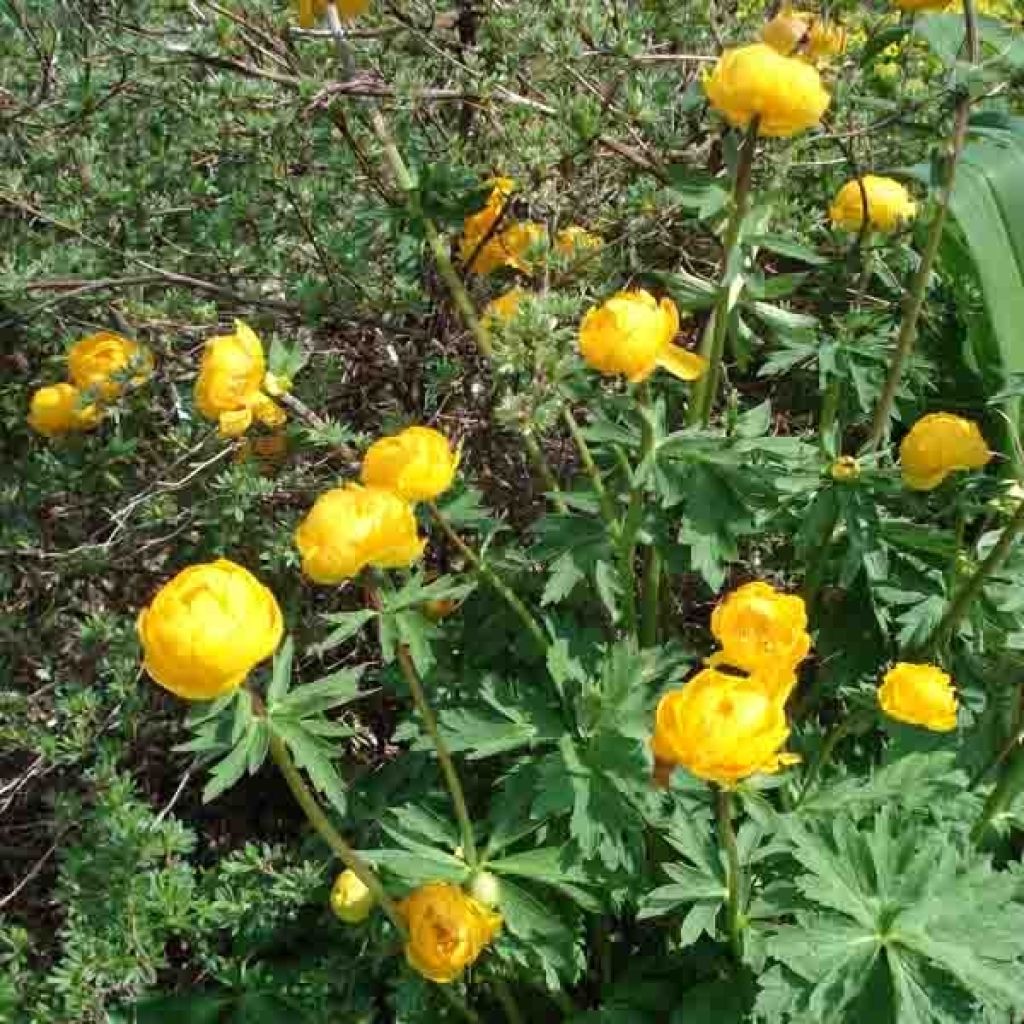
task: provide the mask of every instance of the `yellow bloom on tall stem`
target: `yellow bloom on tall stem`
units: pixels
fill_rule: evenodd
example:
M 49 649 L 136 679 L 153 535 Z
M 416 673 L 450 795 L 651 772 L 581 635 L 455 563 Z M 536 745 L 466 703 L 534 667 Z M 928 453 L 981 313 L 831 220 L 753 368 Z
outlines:
M 865 196 L 867 201 L 868 222 L 873 229 L 887 233 L 896 231 L 915 217 L 917 208 L 905 187 L 899 182 L 889 178 L 866 174 L 862 179 L 849 181 L 838 192 L 830 208 L 830 220 L 837 227 L 852 231 L 859 231 L 863 224 Z
M 711 665 L 727 665 L 772 681 L 773 693 L 785 699 L 795 683 L 795 669 L 810 651 L 811 641 L 807 628 L 808 619 L 803 599 L 798 596 L 781 593 L 767 583 L 758 581 L 743 585 L 728 595 L 713 611 L 710 628 L 721 649 L 708 660 Z
M 662 697 L 657 707 L 652 746 L 658 774 L 663 777 L 667 766 L 680 766 L 699 778 L 729 787 L 754 774 L 776 772 L 784 765 L 794 763 L 798 758 L 781 750 L 790 732 L 781 699 L 772 695 L 771 686 L 754 676 L 736 676 L 711 667 L 701 671 L 680 689 L 671 691 Z
M 69 383 L 63 382 L 37 389 L 32 396 L 27 421 L 32 430 L 47 437 L 51 438 L 67 433 L 88 431 L 96 427 L 102 418 L 101 410 L 96 404 L 82 405 L 82 396 L 78 388 Z
M 647 379 L 657 367 L 662 367 L 683 380 L 691 381 L 699 378 L 708 367 L 705 359 L 672 343 L 679 329 L 679 313 L 672 299 L 664 298 L 659 302 L 645 290 L 619 292 L 601 305 L 590 309 L 581 323 L 579 338 L 581 355 L 588 365 L 604 374 L 625 376 L 631 383 L 640 383 Z
M 951 677 L 938 666 L 927 664 L 898 663 L 887 672 L 877 692 L 879 704 L 886 715 L 903 722 L 942 732 L 954 730 L 957 720 L 957 700 Z
M 734 127 L 747 127 L 753 119 L 758 119 L 758 134 L 767 137 L 789 137 L 817 125 L 829 104 L 830 98 L 816 69 L 799 58 L 784 56 L 764 42 L 726 50 L 705 82 L 705 91 L 713 107 Z
M 349 483 L 321 495 L 295 532 L 295 541 L 302 557 L 302 569 L 306 576 L 317 583 L 336 584 L 355 576 L 368 566 L 379 568 L 405 568 L 420 559 L 426 542 L 417 535 L 417 524 L 411 505 L 390 490 Z
M 83 390 L 90 389 L 105 399 L 115 398 L 128 382 L 126 376 L 132 374 L 130 382 L 136 386 L 142 383 L 152 374 L 152 356 L 144 346 L 113 332 L 103 331 L 81 339 L 72 346 L 68 353 L 69 376 L 73 384 Z
M 150 605 L 138 615 L 137 630 L 143 650 L 145 670 L 160 686 L 188 700 L 210 700 L 231 692 L 241 685 L 253 668 L 274 653 L 283 637 L 283 619 L 274 594 L 243 567 L 225 558 L 185 568 L 159 590 Z
M 270 428 L 280 427 L 286 420 L 285 412 L 265 393 L 266 364 L 261 340 L 243 321 L 235 320 L 235 333 L 212 338 L 206 343 L 194 392 L 197 406 L 204 417 L 218 423 L 220 435 L 227 437 L 240 436 L 252 425 L 254 418 Z
M 341 921 L 350 924 L 358 924 L 365 920 L 373 909 L 375 902 L 374 896 L 367 887 L 351 869 L 345 869 L 337 877 L 333 885 L 330 898 L 332 910 Z
M 398 907 L 407 924 L 408 937 L 405 949 L 407 961 L 413 969 L 429 980 L 443 984 L 452 982 L 469 966 L 475 962 L 485 947 L 490 944 L 501 928 L 502 917 L 455 885 L 446 883 L 429 883 L 415 890 Z
M 901 469 L 904 482 L 910 489 L 922 491 L 932 490 L 941 484 L 951 472 L 983 468 L 991 459 L 992 455 L 977 425 L 973 422 L 953 414 L 941 412 L 926 415 L 917 421 L 902 441 L 900 448 Z
M 412 426 L 395 435 L 380 438 L 371 445 L 364 455 L 361 470 L 361 480 L 365 485 L 389 489 L 408 502 L 432 501 L 447 490 L 453 483 L 459 462 L 458 452 L 453 450 L 447 438 L 435 429 L 421 426 Z
M 301 28 L 313 28 L 319 20 L 325 15 L 328 4 L 326 0 L 298 0 L 299 21 Z M 343 19 L 351 20 L 367 12 L 370 6 L 370 0 L 336 0 L 336 8 Z

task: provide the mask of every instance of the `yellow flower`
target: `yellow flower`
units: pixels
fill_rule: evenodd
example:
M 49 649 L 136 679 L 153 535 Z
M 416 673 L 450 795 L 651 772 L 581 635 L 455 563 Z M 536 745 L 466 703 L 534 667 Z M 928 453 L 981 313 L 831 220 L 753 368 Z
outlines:
M 588 365 L 606 375 L 623 374 L 632 383 L 643 382 L 659 366 L 684 380 L 695 380 L 705 372 L 707 362 L 701 357 L 671 343 L 679 330 L 679 316 L 675 303 L 664 297 L 660 303 L 644 289 L 617 293 L 602 305 L 589 310 L 581 323 L 579 338 L 581 354 Z
M 830 208 L 830 217 L 834 226 L 857 232 L 863 224 L 864 198 L 866 194 L 868 218 L 871 227 L 882 232 L 894 232 L 915 217 L 917 208 L 905 187 L 893 179 L 872 175 L 866 175 L 859 181 L 863 183 L 863 195 L 858 180 L 848 181 L 839 191 Z
M 811 641 L 807 629 L 807 614 L 802 598 L 778 592 L 769 583 L 751 582 L 740 587 L 727 596 L 713 611 L 710 628 L 721 649 L 708 660 L 711 665 L 727 665 L 761 677 L 773 683 L 773 694 L 786 698 L 795 683 L 795 669 L 810 651 Z
M 244 568 L 224 558 L 186 568 L 159 589 L 151 604 L 138 616 L 137 631 L 143 648 L 145 669 L 158 684 L 181 697 L 191 700 L 211 700 L 237 689 L 256 665 L 273 655 L 284 633 L 281 612 L 273 593 Z
M 916 422 L 901 443 L 900 452 L 902 474 L 905 485 L 914 490 L 927 491 L 936 488 L 951 472 L 983 468 L 990 460 L 992 455 L 977 425 L 970 421 L 950 413 L 933 413 L 923 417 Z
M 240 436 L 251 426 L 254 418 L 272 429 L 280 426 L 287 420 L 284 411 L 263 392 L 266 370 L 262 341 L 243 321 L 235 320 L 235 333 L 211 338 L 206 344 L 195 386 L 195 400 L 200 412 L 205 418 L 218 422 L 220 434 L 225 437 Z
M 555 237 L 554 247 L 557 253 L 568 258 L 576 257 L 585 252 L 600 250 L 603 246 L 603 240 L 597 235 L 588 231 L 582 227 L 573 225 L 560 230 Z
M 332 910 L 341 921 L 350 924 L 357 924 L 367 919 L 376 901 L 368 888 L 351 869 L 346 869 L 338 875 L 333 885 L 330 898 Z
M 852 456 L 841 456 L 830 466 L 830 474 L 833 480 L 840 482 L 847 482 L 855 480 L 859 478 L 861 470 L 857 459 Z
M 437 983 L 450 983 L 475 961 L 501 928 L 502 918 L 457 886 L 446 883 L 429 883 L 413 891 L 399 906 L 409 931 L 405 952 L 408 963 L 421 975 Z
M 784 56 L 792 55 L 805 39 L 815 18 L 811 13 L 795 9 L 786 2 L 774 17 L 766 23 L 761 32 L 762 41 Z
M 509 322 L 515 317 L 527 293 L 520 288 L 512 288 L 489 302 L 484 308 L 483 313 L 484 319 L 493 323 Z
M 485 183 L 491 186 L 491 191 L 482 209 L 466 218 L 463 227 L 463 240 L 471 240 L 472 244 L 468 247 L 470 254 L 481 239 L 491 231 L 501 215 L 506 204 L 516 188 L 516 180 L 506 177 L 497 177 Z M 464 260 L 467 254 L 463 251 Z
M 295 540 L 302 557 L 302 568 L 307 577 L 317 583 L 336 584 L 355 576 L 367 566 L 382 568 L 400 568 L 409 566 L 422 556 L 426 541 L 417 535 L 417 526 L 412 506 L 389 490 L 349 483 L 321 495 L 295 532 Z
M 918 12 L 923 11 L 939 11 L 943 10 L 949 6 L 952 0 L 892 0 L 895 6 L 904 11 Z
M 128 374 L 132 372 L 131 383 L 136 386 L 144 382 L 152 372 L 152 357 L 148 349 L 131 340 L 112 332 L 102 331 L 82 339 L 75 343 L 68 352 L 69 377 L 80 390 L 92 389 L 105 399 L 111 399 L 117 396 L 123 388 Z
M 432 501 L 452 485 L 459 463 L 459 455 L 451 447 L 446 437 L 434 429 L 421 426 L 412 426 L 395 435 L 381 438 L 374 442 L 364 455 L 361 471 L 362 484 L 383 488 L 393 491 L 407 502 Z
M 79 390 L 71 384 L 63 382 L 37 389 L 32 396 L 27 422 L 34 431 L 50 438 L 66 433 L 91 430 L 97 426 L 101 419 L 101 410 L 95 405 L 81 406 L 81 396 Z
M 754 118 L 758 118 L 758 135 L 771 137 L 788 137 L 810 128 L 819 122 L 830 101 L 817 69 L 798 58 L 783 56 L 767 44 L 761 43 L 725 51 L 705 83 L 705 91 L 713 107 L 734 127 L 746 127 Z
M 438 598 L 425 601 L 420 605 L 420 609 L 427 618 L 434 622 L 438 622 L 447 617 L 459 608 L 459 602 L 453 599 Z
M 839 25 L 822 20 L 815 20 L 805 40 L 804 52 L 809 60 L 818 63 L 824 63 L 830 58 L 843 54 L 847 48 L 848 36 L 847 31 Z
M 528 257 L 530 250 L 542 243 L 546 237 L 546 231 L 543 225 L 531 222 L 520 222 L 512 224 L 496 233 L 478 248 L 479 238 L 470 245 L 464 237 L 460 255 L 464 262 L 473 259 L 467 270 L 484 276 L 505 266 L 523 273 L 530 273 L 531 267 Z
M 730 786 L 753 774 L 777 772 L 783 765 L 794 763 L 797 758 L 780 750 L 790 733 L 781 700 L 771 694 L 771 688 L 755 677 L 740 677 L 706 667 L 680 689 L 671 691 L 661 698 L 657 708 L 652 747 L 656 763 L 656 771 L 663 779 L 668 765 L 682 766 L 698 778 Z
M 309 28 L 314 27 L 317 21 L 325 15 L 328 5 L 327 0 L 298 0 L 299 18 L 300 27 Z M 343 19 L 350 20 L 363 14 L 370 8 L 370 0 L 336 0 L 336 5 L 339 13 Z
M 936 665 L 897 663 L 886 675 L 877 692 L 879 704 L 887 715 L 905 723 L 921 726 L 933 731 L 945 732 L 955 729 L 957 720 L 957 700 L 950 676 Z

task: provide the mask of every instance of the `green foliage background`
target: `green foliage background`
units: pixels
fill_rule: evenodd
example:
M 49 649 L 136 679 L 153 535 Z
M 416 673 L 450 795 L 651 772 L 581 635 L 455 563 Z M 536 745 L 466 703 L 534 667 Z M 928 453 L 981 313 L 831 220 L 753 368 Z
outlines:
M 831 4 L 853 33 L 849 55 L 832 73 L 833 109 L 825 129 L 771 147 L 759 164 L 746 250 L 752 260 L 731 338 L 728 406 L 716 430 L 685 429 L 682 385 L 663 381 L 646 425 L 624 390 L 606 394 L 574 357 L 575 324 L 587 306 L 630 282 L 669 293 L 690 316 L 683 332 L 694 339 L 717 292 L 720 232 L 736 140 L 706 111 L 699 76 L 721 44 L 753 38 L 765 16 L 761 5 L 616 0 L 466 4 L 449 11 L 418 3 L 383 3 L 352 34 L 366 77 L 339 96 L 329 40 L 289 33 L 295 14 L 280 4 L 151 0 L 5 0 L 0 9 L 0 557 L 0 965 L 0 1020 L 102 1024 L 455 1020 L 449 1005 L 368 932 L 343 928 L 326 910 L 332 868 L 271 769 L 241 760 L 219 770 L 224 796 L 204 806 L 204 755 L 230 751 L 217 722 L 184 726 L 179 704 L 142 681 L 133 618 L 158 583 L 186 564 L 225 554 L 257 571 L 280 599 L 298 652 L 289 672 L 296 729 L 329 719 L 345 756 L 306 767 L 372 859 L 397 886 L 466 875 L 429 752 L 393 665 L 382 662 L 358 594 L 316 591 L 301 580 L 290 535 L 317 493 L 352 469 L 339 449 L 416 420 L 465 439 L 464 484 L 445 505 L 450 517 L 547 616 L 557 639 L 544 662 L 493 596 L 462 584 L 460 555 L 438 542 L 429 567 L 443 578 L 397 582 L 375 627 L 410 645 L 426 675 L 448 743 L 468 768 L 492 872 L 501 878 L 506 929 L 481 977 L 483 1014 L 498 1016 L 493 979 L 512 981 L 527 1019 L 623 1024 L 763 1021 L 990 1022 L 1021 1012 L 1024 940 L 1017 801 L 1007 800 L 981 853 L 969 837 L 994 776 L 983 774 L 1020 732 L 1023 617 L 1019 550 L 989 582 L 947 651 L 965 710 L 954 739 L 873 724 L 846 736 L 816 789 L 777 779 L 743 788 L 740 852 L 750 880 L 748 966 L 734 975 L 719 937 L 724 880 L 705 789 L 677 778 L 670 797 L 651 789 L 647 742 L 656 695 L 709 653 L 708 614 L 719 592 L 752 577 L 820 585 L 815 664 L 801 692 L 816 711 L 801 720 L 792 744 L 812 766 L 832 723 L 871 705 L 877 674 L 896 654 L 925 640 L 1012 510 L 1001 475 L 1016 468 L 1021 367 L 1021 31 L 1009 21 L 986 21 L 983 71 L 957 64 L 957 17 L 936 15 L 900 25 L 883 4 Z M 933 407 L 971 415 L 1004 453 L 996 469 L 930 496 L 908 496 L 884 463 L 846 487 L 827 474 L 833 457 L 859 439 L 881 388 L 905 282 L 915 263 L 924 224 L 875 249 L 865 305 L 853 306 L 851 240 L 828 228 L 827 202 L 856 166 L 934 181 L 952 93 L 962 86 L 983 97 L 913 363 L 900 391 L 895 431 Z M 516 178 L 520 213 L 556 227 L 580 223 L 607 240 L 600 256 L 577 267 L 552 259 L 539 294 L 501 338 L 497 366 L 483 367 L 423 249 L 423 231 L 384 172 L 366 111 L 381 102 L 416 176 L 421 208 L 452 233 L 496 172 Z M 656 445 L 640 476 L 650 500 L 640 533 L 665 545 L 674 582 L 661 615 L 671 642 L 641 655 L 608 640 L 603 624 L 622 612 L 612 553 L 585 480 L 569 485 L 567 514 L 546 516 L 512 425 L 535 422 L 562 481 L 579 470 L 558 418 L 567 401 L 581 410 L 602 470 L 640 457 L 645 429 Z M 322 430 L 290 425 L 290 455 L 276 474 L 239 459 L 192 410 L 191 388 L 203 340 L 238 315 L 304 362 L 295 394 L 329 421 Z M 24 417 L 32 388 L 63 377 L 63 353 L 76 336 L 116 325 L 152 346 L 159 370 L 97 433 L 52 446 L 29 434 Z M 455 617 L 431 626 L 414 609 L 447 589 L 465 602 Z M 840 430 L 819 435 L 819 401 L 832 385 Z M 481 304 L 505 286 L 472 282 Z

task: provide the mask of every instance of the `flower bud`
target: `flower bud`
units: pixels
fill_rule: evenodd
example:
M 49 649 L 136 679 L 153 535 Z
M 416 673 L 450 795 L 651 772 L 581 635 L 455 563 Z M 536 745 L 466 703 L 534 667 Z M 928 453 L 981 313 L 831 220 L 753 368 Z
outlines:
M 330 901 L 332 909 L 338 918 L 347 924 L 358 924 L 367 919 L 375 904 L 375 898 L 369 889 L 351 869 L 346 869 L 337 876 L 331 891 Z

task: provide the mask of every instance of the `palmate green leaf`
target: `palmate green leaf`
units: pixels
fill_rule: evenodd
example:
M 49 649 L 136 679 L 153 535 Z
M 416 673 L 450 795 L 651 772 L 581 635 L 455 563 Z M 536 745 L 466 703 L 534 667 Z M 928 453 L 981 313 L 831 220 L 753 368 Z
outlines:
M 291 718 L 277 718 L 271 724 L 272 728 L 288 747 L 298 766 L 306 771 L 317 790 L 324 796 L 339 814 L 345 814 L 347 807 L 344 783 L 332 760 L 334 752 L 330 744 L 307 729 L 303 723 Z
M 471 873 L 467 863 L 452 854 L 420 844 L 405 840 L 402 848 L 390 848 L 369 849 L 360 851 L 363 857 L 373 865 L 395 875 L 412 887 L 435 881 L 447 881 L 458 883 L 466 881 Z
M 680 1003 L 671 1015 L 670 1024 L 743 1024 L 752 998 L 749 983 L 745 984 L 739 979 L 721 979 L 701 983 L 685 991 L 680 998 Z
M 268 695 L 268 713 L 273 721 L 283 717 L 299 720 L 331 710 L 367 695 L 359 690 L 359 682 L 363 673 L 363 667 L 341 669 L 320 679 L 297 688 L 275 700 Z
M 258 730 L 253 729 L 242 737 L 225 757 L 215 765 L 203 790 L 202 799 L 204 803 L 209 803 L 237 783 L 248 770 L 253 753 L 260 741 Z
M 267 693 L 267 705 L 272 708 L 274 704 L 282 699 L 290 687 L 294 652 L 294 640 L 289 634 L 274 656 L 271 681 Z
M 336 626 L 325 639 L 309 648 L 311 654 L 320 655 L 331 650 L 345 642 L 354 636 L 370 621 L 378 615 L 375 609 L 358 609 L 350 612 L 335 613 L 324 615 L 324 620 Z
M 586 883 L 587 874 L 581 870 L 565 846 L 558 846 L 535 849 L 489 861 L 488 867 L 496 873 L 520 877 L 557 886 L 566 883 Z

